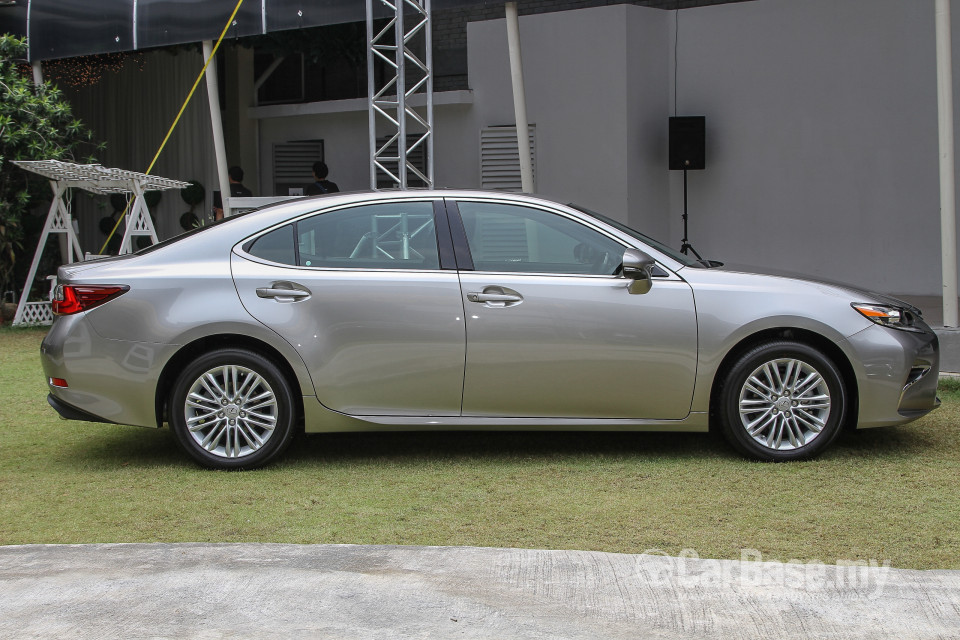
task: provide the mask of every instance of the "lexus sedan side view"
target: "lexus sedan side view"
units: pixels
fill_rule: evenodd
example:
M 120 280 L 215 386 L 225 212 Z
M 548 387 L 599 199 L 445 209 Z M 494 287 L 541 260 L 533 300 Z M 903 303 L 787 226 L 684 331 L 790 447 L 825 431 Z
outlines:
M 200 464 L 215 468 L 254 468 L 278 457 L 301 425 L 306 432 L 501 429 L 705 431 L 714 424 L 741 453 L 762 460 L 792 460 L 819 455 L 844 428 L 904 424 L 937 407 L 938 341 L 915 307 L 886 296 L 809 279 L 778 276 L 695 261 L 601 214 L 528 196 L 472 191 L 418 191 L 338 194 L 289 201 L 203 227 L 133 254 L 60 267 L 53 305 L 57 318 L 41 347 L 50 403 L 64 418 L 155 427 L 168 423 L 180 446 Z

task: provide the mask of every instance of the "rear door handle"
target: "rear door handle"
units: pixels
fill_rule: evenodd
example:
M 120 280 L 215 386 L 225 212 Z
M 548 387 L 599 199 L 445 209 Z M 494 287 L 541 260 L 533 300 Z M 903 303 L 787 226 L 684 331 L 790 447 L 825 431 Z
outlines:
M 256 291 L 258 296 L 262 298 L 290 297 L 295 298 L 302 298 L 310 295 L 308 292 L 304 291 L 279 288 L 258 288 Z
M 275 282 L 271 287 L 256 288 L 257 297 L 274 299 L 280 302 L 292 302 L 310 297 L 311 292 L 301 285 L 296 285 L 292 283 L 282 282 Z

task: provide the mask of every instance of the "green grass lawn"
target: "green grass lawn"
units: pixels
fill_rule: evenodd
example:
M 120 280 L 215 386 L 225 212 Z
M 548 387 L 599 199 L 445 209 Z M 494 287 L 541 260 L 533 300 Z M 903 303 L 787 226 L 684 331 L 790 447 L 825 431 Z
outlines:
M 908 426 L 843 434 L 827 454 L 812 462 L 767 465 L 743 460 L 718 439 L 706 434 L 505 433 L 334 434 L 301 437 L 281 461 L 261 471 L 215 472 L 200 469 L 178 450 L 168 430 L 61 421 L 47 404 L 38 350 L 44 331 L 2 328 L 0 342 L 0 544 L 120 542 L 260 542 L 486 546 L 593 550 L 634 553 L 657 548 L 673 555 L 688 547 L 703 557 L 740 558 L 741 549 L 757 549 L 769 560 L 876 560 L 907 568 L 960 568 L 960 383 L 942 382 L 943 408 Z

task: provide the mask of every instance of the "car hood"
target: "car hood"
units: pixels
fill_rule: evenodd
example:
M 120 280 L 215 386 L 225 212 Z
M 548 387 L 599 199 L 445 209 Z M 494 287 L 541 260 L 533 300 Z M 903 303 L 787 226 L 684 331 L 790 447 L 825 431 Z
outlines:
M 788 278 L 831 287 L 846 291 L 858 302 L 874 302 L 904 308 L 919 316 L 923 315 L 921 310 L 913 305 L 890 295 L 870 291 L 861 287 L 845 283 L 794 272 L 736 264 L 725 264 L 710 270 Z

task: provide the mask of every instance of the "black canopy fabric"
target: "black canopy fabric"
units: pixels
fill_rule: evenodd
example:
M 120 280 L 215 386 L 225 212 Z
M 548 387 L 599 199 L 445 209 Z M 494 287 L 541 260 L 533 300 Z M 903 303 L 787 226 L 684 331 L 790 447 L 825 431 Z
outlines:
M 120 52 L 216 39 L 236 5 L 236 0 L 0 0 L 0 33 L 11 33 L 29 38 L 31 61 Z M 226 36 L 232 38 L 285 30 L 365 20 L 365 0 L 245 0 Z M 503 0 L 432 0 L 432 11 L 475 5 L 502 4 Z M 377 0 L 374 3 L 375 17 L 390 16 L 387 6 Z

